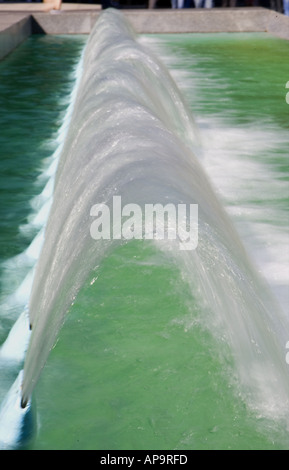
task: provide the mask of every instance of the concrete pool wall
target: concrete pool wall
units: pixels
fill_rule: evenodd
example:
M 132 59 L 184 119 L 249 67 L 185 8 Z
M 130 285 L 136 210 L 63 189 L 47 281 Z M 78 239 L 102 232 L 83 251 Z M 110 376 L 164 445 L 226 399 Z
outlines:
M 137 33 L 188 33 L 233 32 L 265 32 L 289 40 L 289 17 L 272 10 L 256 7 L 250 8 L 225 8 L 203 9 L 153 9 L 121 10 L 131 23 Z M 49 9 L 48 5 L 36 3 L 22 3 L 20 4 L 0 4 L 0 60 L 8 54 L 23 41 L 32 34 L 36 33 L 53 34 L 89 34 L 100 13 L 101 5 L 69 4 L 63 4 L 60 10 Z

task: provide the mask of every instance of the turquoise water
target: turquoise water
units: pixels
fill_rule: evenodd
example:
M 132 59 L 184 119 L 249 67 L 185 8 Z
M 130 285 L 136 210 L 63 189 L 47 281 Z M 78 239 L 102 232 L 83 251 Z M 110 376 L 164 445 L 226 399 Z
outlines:
M 137 241 L 120 246 L 95 269 L 76 299 L 35 390 L 38 430 L 32 449 L 288 449 L 288 438 L 281 422 L 254 409 L 240 390 L 232 352 L 226 341 L 226 335 L 214 335 L 214 325 L 206 302 L 199 297 L 196 275 L 192 270 L 190 280 L 172 258 L 151 244 Z M 286 247 L 288 222 L 287 210 L 288 198 L 288 106 L 285 101 L 285 85 L 288 80 L 288 68 L 285 59 L 289 43 L 262 35 L 232 35 L 182 35 L 143 38 L 167 63 L 188 100 L 200 129 L 200 137 L 203 145 L 200 156 L 222 202 L 233 219 L 248 250 L 285 310 L 288 290 Z M 0 64 L 0 86 L 6 88 L 1 92 L 7 130 L 1 136 L 1 187 L 3 191 L 1 222 L 2 296 L 14 291 L 26 271 L 15 273 L 15 263 L 7 270 L 7 261 L 22 252 L 32 239 L 37 227 L 25 224 L 31 212 L 30 199 L 39 193 L 45 182 L 37 177 L 49 166 L 51 153 L 56 147 L 56 136 L 67 105 L 74 77 L 67 74 L 78 62 L 86 38 L 44 37 L 32 38 Z M 1 318 L 1 337 L 3 341 L 18 312 L 9 305 Z M 12 80 L 19 62 L 25 64 L 17 80 Z M 18 128 L 20 143 L 12 138 Z M 7 381 L 1 390 L 2 396 L 9 386 Z M 278 72 L 278 81 L 273 71 L 272 60 Z M 41 79 L 34 83 L 34 76 L 39 74 Z M 15 276 L 14 284 L 6 282 Z M 23 121 L 25 126 L 14 126 Z
M 72 77 L 64 68 L 71 69 L 76 63 L 85 40 L 84 38 L 70 40 L 66 37 L 43 37 L 39 38 L 31 37 L 27 42 L 1 62 L 0 66 L 1 136 L 1 247 L 0 256 L 2 261 L 22 252 L 27 245 L 27 240 L 19 235 L 19 227 L 25 224 L 31 212 L 30 201 L 37 192 L 37 178 L 42 174 L 46 159 L 51 158 L 52 150 L 57 145 L 56 138 L 67 104 L 66 96 L 70 93 Z
M 19 300 L 14 295 L 19 289 L 35 260 L 26 260 L 24 253 L 38 232 L 42 222 L 39 212 L 39 204 L 35 198 L 44 188 L 49 175 L 44 175 L 51 163 L 53 153 L 59 145 L 59 131 L 70 100 L 70 93 L 75 80 L 75 70 L 87 37 L 76 37 L 78 38 L 64 37 L 33 36 L 12 53 L 0 62 L 0 120 L 1 124 L 0 141 L 1 168 L 0 175 L 1 207 L 0 235 L 1 289 L 0 293 L 1 305 L 0 340 L 3 343 L 11 327 L 23 309 L 23 300 L 21 294 Z M 1 365 L 2 378 L 8 375 L 9 379 L 1 380 L 0 395 L 2 400 L 17 372 L 17 368 L 10 371 Z M 22 294 L 25 298 L 30 292 L 24 287 Z

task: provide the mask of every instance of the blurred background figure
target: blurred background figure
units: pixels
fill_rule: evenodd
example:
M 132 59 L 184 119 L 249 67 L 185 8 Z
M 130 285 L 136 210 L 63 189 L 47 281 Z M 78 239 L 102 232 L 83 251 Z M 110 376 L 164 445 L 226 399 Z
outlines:
M 195 0 L 195 4 L 196 8 L 213 8 L 214 6 L 214 0 Z
M 183 8 L 184 6 L 184 0 L 172 0 L 172 8 Z
M 171 0 L 171 7 L 174 8 L 195 8 L 195 1 L 193 0 Z

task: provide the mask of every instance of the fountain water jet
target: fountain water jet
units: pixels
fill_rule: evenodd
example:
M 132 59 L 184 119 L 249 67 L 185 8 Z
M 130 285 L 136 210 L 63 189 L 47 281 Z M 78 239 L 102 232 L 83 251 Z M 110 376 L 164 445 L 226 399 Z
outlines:
M 90 208 L 98 202 L 111 206 L 114 195 L 121 195 L 124 203 L 133 202 L 142 206 L 147 203 L 194 203 L 199 205 L 199 244 L 197 249 L 189 253 L 176 250 L 174 243 L 159 243 L 159 248 L 168 252 L 181 267 L 185 278 L 193 287 L 197 284 L 202 300 L 211 313 L 206 325 L 217 336 L 222 332 L 233 352 L 241 388 L 251 406 L 269 415 L 284 417 L 288 411 L 288 375 L 284 358 L 284 346 L 286 338 L 286 326 L 278 312 L 278 308 L 252 266 L 232 225 L 217 198 L 194 152 L 198 146 L 196 126 L 174 83 L 162 65 L 135 39 L 134 34 L 119 12 L 110 10 L 103 13 L 91 34 L 84 59 L 83 72 L 76 99 L 70 125 L 57 170 L 51 210 L 45 232 L 45 239 L 35 275 L 29 306 L 29 315 L 33 330 L 25 362 L 22 395 L 23 402 L 27 402 L 30 398 L 49 353 L 55 342 L 66 315 L 79 290 L 95 267 L 114 245 L 102 240 L 97 242 L 90 237 Z

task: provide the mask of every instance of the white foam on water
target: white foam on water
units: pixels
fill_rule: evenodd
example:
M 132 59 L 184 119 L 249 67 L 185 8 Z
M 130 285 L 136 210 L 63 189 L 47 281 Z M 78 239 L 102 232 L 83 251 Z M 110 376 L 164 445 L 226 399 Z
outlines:
M 199 152 L 204 167 L 212 182 L 217 193 L 234 223 L 246 247 L 260 274 L 265 277 L 276 296 L 289 320 L 289 241 L 287 208 L 277 201 L 288 194 L 288 183 L 282 174 L 274 166 L 274 160 L 271 156 L 281 152 L 286 157 L 288 150 L 288 132 L 280 128 L 266 116 L 266 120 L 253 121 L 246 125 L 234 124 L 234 118 L 229 125 L 228 120 L 213 115 L 195 116 L 200 129 L 200 139 L 203 151 Z M 169 69 L 172 75 L 194 110 L 194 101 L 198 96 L 203 83 L 208 87 L 226 90 L 227 86 L 225 79 L 221 82 L 213 77 L 203 75 L 203 71 L 193 67 L 194 57 L 190 56 L 188 67 L 184 68 L 188 59 L 169 52 L 164 39 L 160 37 L 143 36 L 141 41 L 157 52 Z M 208 59 L 198 57 L 198 65 Z M 268 155 L 268 161 L 273 160 L 272 164 L 268 164 L 264 155 Z M 224 93 L 222 100 L 227 99 Z
M 25 439 L 24 436 L 26 432 L 24 428 L 24 422 L 27 416 L 31 411 L 31 403 L 28 403 L 25 408 L 21 408 L 21 392 L 23 376 L 23 370 L 21 370 L 15 381 L 2 404 L 0 410 L 0 450 L 10 450 L 17 449 L 22 444 Z M 28 435 L 31 430 L 27 430 Z
M 204 148 L 204 158 L 203 163 L 222 201 L 235 224 L 244 243 L 259 271 L 267 280 L 275 293 L 288 317 L 289 294 L 288 290 L 289 282 L 289 246 L 288 217 L 284 205 L 278 202 L 288 193 L 288 184 L 283 175 L 272 167 L 262 162 L 260 156 L 274 152 L 278 149 L 283 148 L 287 137 L 283 131 L 277 128 L 263 129 L 258 126 L 230 128 L 213 120 L 205 127 L 206 138 Z M 280 290 L 284 291 L 280 298 Z
M 284 367 L 286 352 L 285 346 L 289 333 L 289 241 L 287 208 L 280 201 L 284 195 L 288 195 L 288 183 L 281 172 L 274 165 L 274 155 L 283 154 L 285 159 L 288 151 L 288 133 L 279 127 L 266 116 L 266 121 L 254 121 L 247 125 L 234 124 L 234 119 L 227 119 L 212 115 L 194 116 L 200 129 L 200 137 L 202 149 L 198 154 L 204 168 L 209 177 L 220 200 L 234 224 L 243 243 L 256 269 L 266 282 L 263 287 L 264 291 L 272 291 L 282 310 L 277 314 L 273 304 L 271 315 L 273 322 L 275 315 L 283 319 L 284 330 L 282 335 L 282 327 L 277 329 L 282 337 L 283 351 L 278 361 L 282 365 L 284 377 L 288 377 L 288 368 Z M 276 391 L 279 387 L 278 379 L 274 378 L 274 366 L 269 355 L 263 366 L 254 361 L 254 355 L 249 355 L 247 363 L 244 345 L 243 359 L 239 363 L 240 371 L 243 367 L 243 376 L 248 375 L 247 391 L 250 390 L 251 373 L 259 384 L 259 393 L 245 394 L 247 403 L 261 416 L 268 416 L 272 419 L 284 419 L 288 430 L 288 385 L 284 388 L 284 392 L 276 401 Z M 169 68 L 172 75 L 194 110 L 194 100 L 199 98 L 203 86 L 225 92 L 227 87 L 226 80 L 216 81 L 214 77 L 205 76 L 202 70 L 193 67 L 194 61 L 193 53 L 189 58 L 171 53 L 163 38 L 142 37 L 142 42 L 156 51 Z M 256 345 L 258 350 L 261 338 L 257 341 L 252 334 L 252 344 Z M 235 291 L 232 295 L 232 314 L 235 321 L 233 303 Z M 208 59 L 197 57 L 198 65 Z M 248 316 L 248 330 L 253 327 Z M 231 99 L 222 94 L 222 101 Z M 240 339 L 243 333 L 240 327 Z
M 14 362 L 23 363 L 27 349 L 29 342 L 31 332 L 29 326 L 29 318 L 28 309 L 25 309 L 19 317 L 15 323 L 10 331 L 5 343 L 1 346 L 0 351 L 0 363 L 7 362 Z
M 17 449 L 23 445 L 32 432 L 30 423 L 26 426 L 27 417 L 31 412 L 31 404 L 29 400 L 25 408 L 21 407 L 23 373 L 22 369 L 31 335 L 28 305 L 34 277 L 35 267 L 40 255 L 44 240 L 45 229 L 53 197 L 55 175 L 74 106 L 74 100 L 82 69 L 82 57 L 72 74 L 74 81 L 74 87 L 67 101 L 68 107 L 62 123 L 51 145 L 55 149 L 51 157 L 43 161 L 43 170 L 37 179 L 36 186 L 41 188 L 41 192 L 31 200 L 32 212 L 26 224 L 19 227 L 20 232 L 24 234 L 36 233 L 30 245 L 20 254 L 5 261 L 2 266 L 2 282 L 9 295 L 1 299 L 1 317 L 13 320 L 16 314 L 18 316 L 5 341 L 0 348 L 0 369 L 10 369 L 14 371 L 17 367 L 21 369 L 17 378 L 8 393 L 0 408 L 0 450 L 6 450 Z

